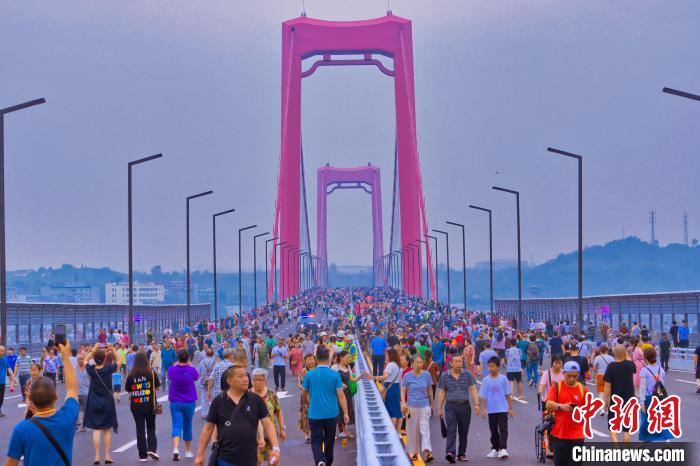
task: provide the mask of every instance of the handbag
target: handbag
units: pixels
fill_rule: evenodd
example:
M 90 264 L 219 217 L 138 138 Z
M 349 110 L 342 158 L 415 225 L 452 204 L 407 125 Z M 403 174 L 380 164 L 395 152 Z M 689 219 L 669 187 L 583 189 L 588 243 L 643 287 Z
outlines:
M 443 416 L 442 418 L 441 416 L 440 420 L 441 434 L 442 438 L 447 438 L 447 427 Z
M 32 417 L 29 421 L 37 427 L 45 436 L 53 446 L 66 466 L 71 466 L 71 463 L 68 459 L 67 455 L 53 435 L 50 432 L 36 417 Z
M 386 387 L 383 386 L 383 384 L 380 385 L 381 389 L 380 388 L 380 393 L 382 400 L 386 400 L 386 397 L 389 390 L 394 384 L 396 381 L 396 379 L 401 375 L 397 375 L 393 381 Z
M 223 438 L 224 431 L 231 426 L 235 417 L 244 403 L 245 398 L 246 399 L 248 392 L 245 392 L 234 409 L 230 417 L 225 423 L 224 429 L 218 429 L 217 436 L 217 440 L 213 443 L 211 447 L 211 451 L 208 463 L 208 466 L 218 466 L 218 452 L 219 444 Z M 225 392 L 218 396 L 224 397 L 227 396 Z
M 155 415 L 161 415 L 163 411 L 163 407 L 162 404 L 157 401 L 155 385 L 155 373 L 152 369 L 152 389 L 151 391 L 153 399 L 153 411 Z

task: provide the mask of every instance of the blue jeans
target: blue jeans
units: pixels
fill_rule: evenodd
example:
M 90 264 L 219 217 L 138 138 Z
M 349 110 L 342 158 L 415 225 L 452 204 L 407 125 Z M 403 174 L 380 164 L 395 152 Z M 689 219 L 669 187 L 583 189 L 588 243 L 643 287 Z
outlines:
M 238 466 L 235 464 L 233 464 L 226 461 L 220 458 L 218 458 L 218 462 L 217 465 L 220 466 Z
M 538 361 L 529 361 L 526 365 L 526 374 L 528 381 L 533 381 L 535 385 L 536 384 L 538 383 L 538 368 L 539 366 Z
M 178 402 L 171 402 L 170 407 L 172 422 L 172 438 L 180 437 L 185 441 L 191 441 L 193 437 L 192 428 L 192 423 L 196 402 L 190 402 L 186 403 Z

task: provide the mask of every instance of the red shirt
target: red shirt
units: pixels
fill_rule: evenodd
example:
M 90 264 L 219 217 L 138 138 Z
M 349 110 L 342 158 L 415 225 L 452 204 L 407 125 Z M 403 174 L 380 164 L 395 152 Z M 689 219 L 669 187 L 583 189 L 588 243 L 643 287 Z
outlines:
M 552 436 L 562 439 L 584 439 L 583 424 L 572 421 L 573 412 L 559 410 L 554 412 L 555 419 L 555 423 L 552 429 Z M 573 387 L 569 387 L 563 380 L 558 395 L 557 394 L 559 383 L 553 384 L 550 389 L 546 399 L 552 401 L 562 404 L 572 403 L 578 405 L 582 405 L 585 399 L 585 395 L 589 390 L 583 386 L 583 394 L 581 389 L 582 385 L 578 383 Z

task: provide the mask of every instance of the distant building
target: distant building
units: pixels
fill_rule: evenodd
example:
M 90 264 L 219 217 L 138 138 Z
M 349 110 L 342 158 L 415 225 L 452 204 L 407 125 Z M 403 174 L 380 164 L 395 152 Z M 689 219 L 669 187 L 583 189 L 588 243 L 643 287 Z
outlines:
M 134 283 L 133 288 L 133 301 L 135 305 L 161 304 L 165 302 L 165 288 L 163 285 L 151 283 Z M 128 284 L 120 284 L 111 283 L 105 285 L 105 302 L 108 304 L 129 304 L 129 288 Z
M 164 284 L 165 292 L 165 302 L 169 304 L 181 304 L 187 302 L 186 295 L 186 282 L 169 282 Z M 191 303 L 196 303 L 198 295 L 198 286 L 194 283 L 190 283 L 190 289 Z
M 197 295 L 196 303 L 214 303 L 214 292 L 213 288 L 202 288 L 197 290 Z
M 100 289 L 96 286 L 92 286 L 76 284 L 76 285 L 42 287 L 40 293 L 42 300 L 46 302 L 67 303 L 100 303 Z

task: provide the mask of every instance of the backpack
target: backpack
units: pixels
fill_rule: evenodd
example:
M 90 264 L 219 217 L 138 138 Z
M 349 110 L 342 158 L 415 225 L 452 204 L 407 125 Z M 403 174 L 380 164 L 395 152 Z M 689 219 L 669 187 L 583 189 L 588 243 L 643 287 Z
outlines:
M 651 396 L 657 398 L 660 402 L 667 397 L 668 393 L 660 378 L 661 366 L 656 375 L 652 373 L 648 366 L 644 366 L 645 370 L 646 368 L 652 376 L 655 382 L 652 391 Z
M 528 361 L 538 361 L 539 359 L 539 350 L 534 342 L 531 342 L 527 350 L 527 355 Z

